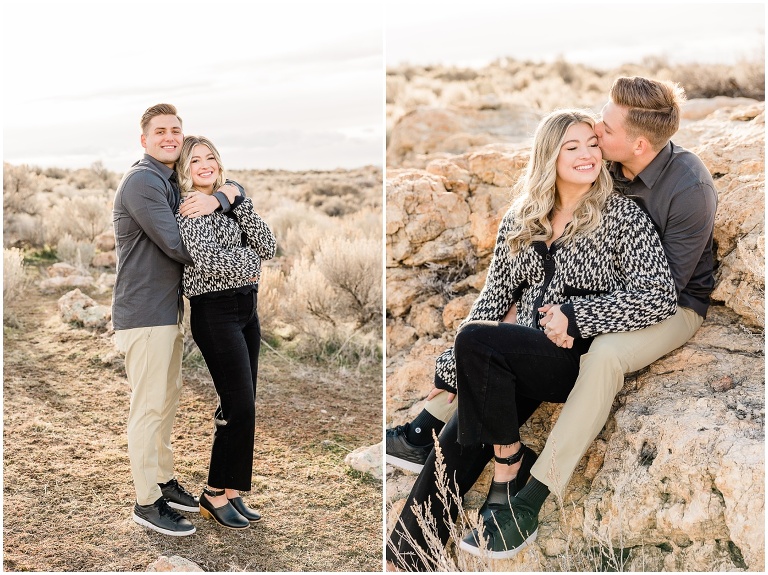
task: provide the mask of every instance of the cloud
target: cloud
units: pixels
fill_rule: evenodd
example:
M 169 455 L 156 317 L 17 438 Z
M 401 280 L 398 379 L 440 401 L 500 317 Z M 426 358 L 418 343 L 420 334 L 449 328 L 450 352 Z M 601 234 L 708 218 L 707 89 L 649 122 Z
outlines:
M 319 3 L 285 1 L 267 4 L 232 2 L 156 2 L 115 0 L 107 11 L 102 3 L 75 0 L 65 3 L 29 0 L 4 7 L 4 70 L 7 79 L 4 97 L 4 160 L 67 167 L 87 167 L 98 158 L 110 169 L 122 170 L 140 156 L 138 118 L 148 106 L 161 102 L 175 103 L 184 121 L 185 132 L 208 135 L 218 143 L 236 145 L 252 151 L 237 156 L 238 161 L 272 162 L 275 166 L 298 165 L 303 157 L 315 163 L 310 166 L 381 163 L 380 146 L 336 136 L 354 133 L 360 126 L 383 125 L 383 20 L 367 3 L 330 1 Z M 29 23 L 34 21 L 34 38 L 46 42 L 31 41 Z

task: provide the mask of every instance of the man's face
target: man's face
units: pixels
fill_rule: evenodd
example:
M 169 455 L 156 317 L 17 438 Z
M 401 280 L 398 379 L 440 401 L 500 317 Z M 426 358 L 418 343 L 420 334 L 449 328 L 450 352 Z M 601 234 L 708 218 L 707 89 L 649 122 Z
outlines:
M 183 138 L 181 123 L 176 115 L 159 115 L 152 118 L 149 123 L 146 134 L 142 134 L 141 143 L 148 154 L 170 168 L 173 168 L 180 155 Z
M 625 125 L 624 120 L 627 109 L 612 102 L 608 102 L 603 108 L 601 113 L 602 117 L 601 121 L 596 124 L 595 129 L 599 146 L 602 151 L 604 159 L 623 163 L 633 158 L 633 142 L 629 139 L 625 130 Z

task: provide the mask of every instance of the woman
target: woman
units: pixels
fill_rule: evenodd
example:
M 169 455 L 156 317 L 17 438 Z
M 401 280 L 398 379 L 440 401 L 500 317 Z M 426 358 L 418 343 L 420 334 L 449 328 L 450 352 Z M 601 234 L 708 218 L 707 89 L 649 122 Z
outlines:
M 510 518 L 510 501 L 526 484 L 536 454 L 520 442 L 519 429 L 542 401 L 565 402 L 578 374 L 580 356 L 588 350 L 592 338 L 599 333 L 642 329 L 675 313 L 677 295 L 661 244 L 650 220 L 633 201 L 612 192 L 612 182 L 598 146 L 593 115 L 582 110 L 561 110 L 546 116 L 537 127 L 527 171 L 517 184 L 518 198 L 502 219 L 493 256 L 484 287 L 456 337 L 454 347 L 441 354 L 436 363 L 436 379 L 457 390 L 461 400 L 457 412 L 439 438 L 448 477 L 462 496 L 473 484 L 490 458 L 495 457 L 493 484 L 480 512 L 484 521 L 483 538 L 473 531 L 459 545 L 468 552 L 495 558 L 510 557 L 536 536 L 530 521 L 522 540 L 509 545 L 517 516 Z M 444 512 L 456 517 L 455 505 L 445 511 L 436 494 L 434 450 L 416 481 L 387 546 L 388 567 L 424 570 L 432 560 L 411 505 L 430 505 L 441 542 L 446 543 L 450 532 L 442 520 Z M 502 321 L 513 307 L 516 311 L 516 324 Z
M 255 211 L 252 201 L 232 185 L 223 188 L 232 205 L 230 211 L 196 218 L 177 217 L 182 239 L 194 262 L 194 266 L 184 266 L 183 290 L 191 305 L 190 325 L 193 337 L 206 362 L 218 395 L 219 403 L 214 415 L 215 429 L 207 485 L 199 498 L 200 514 L 228 528 L 243 529 L 262 518 L 259 514 L 245 505 L 238 491 L 250 491 L 251 485 L 255 424 L 255 395 L 261 334 L 257 308 L 257 292 L 262 260 L 275 257 L 276 240 L 268 226 Z M 177 167 L 182 195 L 194 191 L 211 194 L 225 182 L 224 171 L 219 153 L 207 138 L 190 136 L 184 139 Z

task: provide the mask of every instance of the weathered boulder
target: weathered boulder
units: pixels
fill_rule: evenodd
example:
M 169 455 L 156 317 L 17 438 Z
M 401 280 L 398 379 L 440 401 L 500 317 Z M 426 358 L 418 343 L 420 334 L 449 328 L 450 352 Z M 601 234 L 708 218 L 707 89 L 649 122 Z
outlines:
M 110 251 L 99 252 L 94 255 L 91 261 L 91 265 L 96 268 L 105 267 L 113 268 L 116 266 L 117 260 L 115 249 Z
M 69 275 L 65 276 L 56 276 L 41 280 L 38 285 L 42 293 L 52 293 L 64 288 L 88 288 L 92 287 L 94 282 L 92 277 L 88 275 Z
M 74 265 L 64 262 L 57 262 L 46 268 L 49 277 L 65 277 L 81 275 L 81 270 Z
M 739 313 L 749 325 L 765 327 L 765 241 L 764 218 L 765 194 L 765 126 L 764 103 L 740 107 L 725 107 L 718 109 L 701 121 L 687 125 L 675 136 L 675 140 L 699 155 L 714 177 L 718 191 L 718 207 L 716 215 L 715 236 L 719 265 L 716 278 L 717 284 L 712 297 L 714 301 L 721 301 Z
M 401 116 L 392 128 L 387 151 L 387 165 L 395 167 L 422 168 L 432 160 L 463 153 L 471 149 L 494 143 L 510 143 L 521 142 L 529 138 L 542 115 L 529 107 L 516 105 L 482 107 L 478 109 L 462 108 L 442 108 L 420 107 Z
M 66 323 L 74 323 L 87 328 L 106 329 L 111 317 L 111 307 L 100 305 L 94 300 L 82 292 L 78 289 L 74 289 L 60 297 L 58 301 L 58 307 L 62 321 Z
M 113 230 L 103 232 L 94 238 L 94 244 L 97 250 L 104 252 L 113 251 L 115 250 L 116 244 L 115 236 Z
M 383 450 L 383 446 L 381 442 L 372 446 L 366 446 L 358 448 L 349 453 L 345 458 L 345 464 L 357 471 L 370 475 L 376 479 L 382 480 L 383 475 L 382 466 Z
M 188 559 L 175 555 L 169 557 L 162 555 L 147 567 L 147 572 L 203 572 L 204 570 L 200 566 Z

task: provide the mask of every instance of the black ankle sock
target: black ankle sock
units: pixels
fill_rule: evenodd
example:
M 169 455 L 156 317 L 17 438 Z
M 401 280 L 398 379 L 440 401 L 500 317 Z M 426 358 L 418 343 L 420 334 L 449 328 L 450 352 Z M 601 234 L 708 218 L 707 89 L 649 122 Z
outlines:
M 426 445 L 433 442 L 432 431 L 434 430 L 435 434 L 439 434 L 445 423 L 435 417 L 426 410 L 422 410 L 422 412 L 409 424 L 406 437 L 409 443 L 418 446 Z
M 514 479 L 507 482 L 497 482 L 493 480 L 485 502 L 490 505 L 499 504 L 509 505 L 512 495 L 509 490 Z
M 550 492 L 547 486 L 536 479 L 532 475 L 530 479 L 527 483 L 517 494 L 516 497 L 537 513 L 539 512 Z

